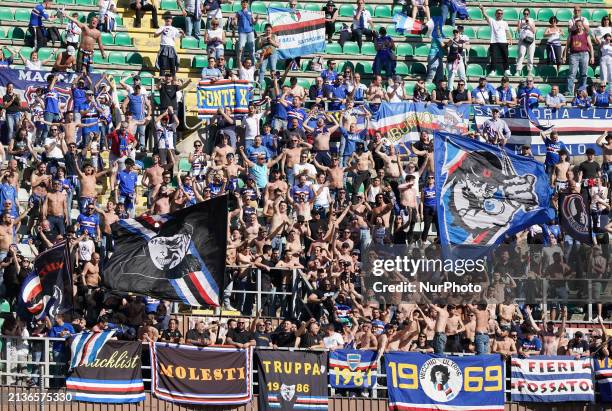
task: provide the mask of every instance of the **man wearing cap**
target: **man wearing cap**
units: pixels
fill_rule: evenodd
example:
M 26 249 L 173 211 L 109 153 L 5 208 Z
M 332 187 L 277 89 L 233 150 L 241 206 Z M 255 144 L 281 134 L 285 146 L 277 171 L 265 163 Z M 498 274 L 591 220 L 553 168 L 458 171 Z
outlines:
M 540 90 L 534 86 L 534 80 L 532 76 L 528 76 L 526 80 L 526 84 L 524 88 L 520 89 L 518 96 L 519 101 L 525 103 L 523 99 L 527 99 L 527 106 L 530 108 L 537 108 L 539 103 L 539 102 L 543 101 Z
M 478 86 L 474 88 L 471 92 L 472 100 L 474 104 L 484 105 L 491 104 L 497 104 L 497 92 L 493 86 L 488 83 L 486 77 L 480 77 L 479 80 Z
M 64 14 L 64 17 L 76 24 L 82 31 L 77 60 L 77 72 L 91 73 L 93 66 L 93 58 L 94 48 L 97 43 L 102 58 L 106 57 L 103 44 L 102 43 L 100 31 L 97 29 L 99 21 L 98 16 L 93 16 L 90 20 L 88 25 L 83 24 L 76 18 Z
M 506 122 L 500 118 L 500 110 L 496 107 L 491 108 L 492 117 L 484 121 L 482 128 L 482 133 L 487 142 L 497 145 L 504 146 L 511 135 L 511 132 Z
M 58 53 L 51 72 L 63 72 L 74 69 L 76 62 L 76 50 L 74 46 L 70 45 L 63 52 Z
M 497 97 L 499 106 L 514 107 L 517 105 L 517 96 L 516 92 L 510 85 L 509 79 L 506 75 L 502 79 L 502 85 L 497 88 Z
M 178 68 L 179 60 L 175 48 L 175 42 L 176 38 L 182 38 L 186 36 L 183 30 L 172 26 L 172 15 L 168 12 L 164 14 L 164 26 L 157 29 L 154 33 L 154 37 L 161 37 L 160 46 L 156 62 L 156 66 L 160 72 L 170 71 L 174 76 Z
M 142 85 L 141 78 L 136 72 L 132 72 L 130 75 L 124 78 L 120 79 L 119 86 L 120 87 L 127 91 L 128 94 L 134 94 L 134 89 L 137 85 L 140 86 L 140 94 L 148 97 L 149 93 L 146 87 Z M 127 81 L 131 76 L 133 85 L 128 84 Z M 172 75 L 171 71 L 169 75 Z
M 588 341 L 584 339 L 584 335 L 582 331 L 575 331 L 574 338 L 569 341 L 567 345 L 567 355 L 573 355 L 576 359 L 580 359 L 582 357 L 588 357 L 590 354 L 590 349 Z

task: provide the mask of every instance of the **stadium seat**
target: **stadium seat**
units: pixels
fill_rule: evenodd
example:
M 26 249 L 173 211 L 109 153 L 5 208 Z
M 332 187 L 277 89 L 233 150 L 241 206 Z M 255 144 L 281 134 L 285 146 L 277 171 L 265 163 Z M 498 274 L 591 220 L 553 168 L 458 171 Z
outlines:
M 365 55 L 372 56 L 377 54 L 374 44 L 370 42 L 366 42 L 362 44 L 362 54 Z M 401 44 L 399 44 L 398 47 L 401 46 Z
M 123 27 L 123 20 L 121 16 L 120 15 L 116 15 L 115 17 L 115 21 L 116 27 Z
M 519 14 L 516 8 L 503 8 L 504 15 L 504 19 L 511 22 L 515 21 L 519 19 Z
M 542 66 L 537 66 L 536 70 L 538 75 L 545 78 L 552 77 L 556 77 L 557 75 L 557 71 L 555 66 L 549 65 L 544 65 Z
M 542 8 L 538 10 L 537 15 L 537 21 L 542 22 L 548 23 L 549 19 L 554 16 L 554 12 L 552 9 L 548 8 Z
M 454 26 L 444 25 L 442 29 L 442 31 L 443 35 L 447 38 L 452 38 L 453 36 L 452 32 L 453 34 Z
M 358 73 L 362 75 L 367 74 L 371 74 L 372 72 L 372 63 L 368 61 L 362 61 L 358 63 L 357 64 L 355 70 Z
M 181 41 L 181 48 L 186 49 L 199 49 L 199 40 L 193 37 L 184 37 Z
M 166 10 L 179 10 L 179 8 L 176 1 L 174 0 L 161 0 L 161 9 Z
M 31 13 L 31 9 L 16 9 L 15 11 L 14 20 L 20 22 L 29 22 Z
M 4 27 L 0 27 L 0 39 L 7 39 L 7 31 Z
M 126 63 L 126 53 L 124 52 L 111 51 L 108 55 L 108 63 L 112 65 L 125 65 Z
M 489 18 L 494 19 L 495 19 L 495 15 L 497 8 L 491 7 L 485 9 L 485 13 Z
M 318 4 L 307 4 L 305 8 L 305 10 L 310 11 L 321 11 L 322 6 Z
M 417 46 L 414 51 L 414 55 L 420 57 L 427 57 L 429 53 L 429 47 L 431 47 L 427 44 L 424 44 Z
M 491 30 L 490 26 L 483 26 L 478 29 L 477 35 L 478 39 L 489 40 L 490 40 L 491 34 Z
M 344 4 L 340 6 L 339 11 L 339 16 L 342 17 L 352 17 L 353 15 L 354 10 L 354 6 L 349 4 Z
M 264 2 L 260 1 L 253 1 L 251 4 L 251 12 L 255 14 L 267 14 L 267 8 Z
M 114 45 L 114 38 L 112 34 L 113 33 L 109 33 L 103 32 L 101 34 L 102 44 L 106 46 L 110 45 Z
M 416 62 L 418 63 L 413 63 L 410 68 L 410 71 L 413 76 L 423 76 L 427 73 L 426 66 L 422 63 L 420 63 Z
M 404 88 L 407 97 L 412 97 L 414 92 L 415 84 L 414 82 L 410 82 L 405 84 L 405 90 Z
M 97 50 L 94 52 L 93 58 L 94 64 L 108 64 L 109 62 L 109 58 L 110 58 L 109 54 L 111 54 L 114 52 L 108 53 L 107 53 L 106 57 L 102 57 L 101 53 Z
M 14 17 L 14 14 L 12 9 L 4 7 L 3 7 L 1 8 L 0 9 L 0 20 L 5 21 L 12 21 Z
M 271 2 L 268 4 L 268 8 L 285 8 L 287 7 L 286 3 L 278 2 Z
M 344 44 L 343 49 L 343 53 L 346 55 L 356 55 L 361 54 L 357 43 L 355 42 L 349 41 Z
M 227 38 L 225 44 L 225 51 L 234 50 L 234 44 L 232 39 L 231 38 Z M 200 42 L 205 44 L 202 45 L 201 43 L 200 48 L 204 49 L 207 47 L 204 41 L 203 40 L 205 39 L 201 39 Z
M 354 64 L 350 61 L 344 61 L 340 66 L 339 68 L 340 72 L 344 72 L 347 69 L 349 69 L 354 72 L 355 70 Z
M 592 27 L 600 24 L 602 18 L 609 15 L 608 10 L 600 9 L 596 9 L 598 10 L 593 10 L 593 12 L 591 18 L 592 22 L 591 23 Z
M 38 49 L 38 56 L 39 60 L 43 61 L 49 59 L 52 54 L 54 50 L 52 49 L 54 48 L 45 47 Z
M 265 25 L 267 24 L 267 21 L 261 19 L 255 23 L 254 28 L 256 33 L 259 34 L 263 33 L 265 29 Z
M 185 17 L 183 16 L 174 16 L 173 19 L 172 26 L 185 30 Z
M 469 52 L 470 57 L 474 57 L 485 58 L 488 56 L 488 47 L 483 45 L 472 45 Z
M 476 38 L 476 32 L 473 27 L 469 26 L 464 26 L 464 35 L 468 36 L 471 40 L 472 39 Z
M 401 14 L 403 9 L 403 6 L 401 5 L 394 5 L 392 9 L 392 16 L 394 16 L 396 14 Z
M 591 10 L 582 8 L 582 13 L 581 13 L 583 17 L 590 21 L 592 18 L 591 14 Z
M 546 47 L 544 46 L 538 47 L 540 46 L 536 46 L 534 57 L 543 61 L 544 58 L 545 60 L 546 54 Z
M 181 158 L 179 162 L 179 173 L 182 172 L 190 172 L 192 167 L 192 166 L 188 159 L 186 158 Z
M 193 57 L 192 63 L 192 67 L 197 69 L 201 69 L 202 68 L 207 67 L 207 56 L 197 55 Z
M 19 27 L 10 27 L 8 30 L 7 34 L 7 38 L 14 40 L 24 40 L 25 36 L 25 33 L 23 29 Z
M 414 50 L 411 44 L 407 43 L 400 43 L 397 45 L 396 54 L 398 56 L 406 56 L 413 55 L 414 51 Z
M 391 10 L 391 6 L 389 5 L 378 5 L 377 7 L 376 5 L 374 16 L 380 18 L 390 18 L 392 17 Z
M 325 49 L 325 53 L 328 54 L 343 54 L 342 47 L 337 43 L 333 43 L 329 44 L 326 44 Z
M 546 29 L 541 27 L 542 28 L 537 28 L 536 31 L 535 38 L 536 40 L 540 40 L 544 39 L 544 34 Z
M 479 77 L 484 75 L 484 71 L 481 65 L 477 64 L 468 64 L 466 71 L 466 75 L 468 76 Z
M 558 9 L 556 16 L 560 23 L 561 22 L 567 22 L 572 18 L 573 14 L 572 10 L 571 9 L 561 8 L 563 9 Z
M 406 76 L 410 74 L 410 69 L 408 65 L 406 63 L 402 62 L 397 62 L 396 67 L 396 74 L 404 76 Z
M 538 87 L 540 91 L 542 96 L 544 97 L 550 93 L 552 86 L 549 84 L 543 83 L 545 84 L 540 84 Z
M 19 53 L 29 59 L 30 57 L 31 59 L 31 54 L 33 50 L 31 47 L 24 46 L 24 47 L 19 48 Z
M 298 79 L 298 85 L 299 85 L 305 89 L 307 92 L 310 87 L 311 85 L 311 81 L 309 79 L 299 78 Z
M 55 2 L 57 3 L 55 4 L 62 5 L 70 5 L 74 4 L 74 0 L 59 0 Z
M 115 34 L 115 45 L 120 46 L 132 46 L 132 40 L 129 34 L 121 32 L 119 32 Z
M 518 46 L 514 44 L 515 45 L 510 45 L 508 48 L 508 56 L 511 60 L 512 58 L 517 59 L 518 57 Z
M 480 9 L 476 7 L 468 7 L 468 14 L 470 19 L 473 20 L 481 20 L 483 19 L 483 15 Z
M 129 65 L 143 65 L 143 58 L 141 54 L 137 52 L 132 52 L 127 54 L 126 59 L 126 63 Z
M 222 3 L 221 6 L 222 13 L 227 14 L 231 14 L 232 12 L 232 4 L 226 3 Z
M 374 6 L 367 4 L 364 7 L 370 14 L 373 18 L 374 17 L 375 11 Z

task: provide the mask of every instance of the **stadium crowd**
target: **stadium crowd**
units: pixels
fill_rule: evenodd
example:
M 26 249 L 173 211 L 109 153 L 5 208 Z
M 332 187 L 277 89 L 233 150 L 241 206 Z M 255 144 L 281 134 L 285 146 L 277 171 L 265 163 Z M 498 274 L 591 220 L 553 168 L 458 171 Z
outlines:
M 332 349 L 344 347 L 378 350 L 517 354 L 608 355 L 604 319 L 609 318 L 608 305 L 598 304 L 592 319 L 580 300 L 595 293 L 594 302 L 605 294 L 611 265 L 608 243 L 612 166 L 612 137 L 605 132 L 597 141 L 603 157 L 588 149 L 585 161 L 574 161 L 554 130 L 543 138 L 548 150 L 544 161 L 554 189 L 553 205 L 565 194 L 581 193 L 593 218 L 597 246 L 575 259 L 581 246 L 563 233 L 557 221 L 520 232 L 495 259 L 482 301 L 503 301 L 506 289 L 520 287 L 520 279 L 552 278 L 548 310 L 536 303 L 543 289 L 522 287 L 519 295 L 535 304 L 500 303 L 462 305 L 457 295 L 448 295 L 449 305 L 385 304 L 363 285 L 362 256 L 370 244 L 402 244 L 424 249 L 438 241 L 432 136 L 424 132 L 416 142 L 395 147 L 382 133 L 367 134 L 367 123 L 382 101 L 422 100 L 440 105 L 472 103 L 516 106 L 524 99 L 556 109 L 564 105 L 609 107 L 612 51 L 609 16 L 591 25 L 576 6 L 568 28 L 561 28 L 553 16 L 546 32 L 550 62 L 559 65 L 567 59 L 571 68 L 564 96 L 555 84 L 547 96 L 539 91 L 532 76 L 534 23 L 527 10 L 518 25 L 520 50 L 518 76 L 525 62 L 529 73 L 520 88 L 510 87 L 507 49 L 513 38 L 500 10 L 486 20 L 491 27 L 491 69 L 505 72 L 500 84 L 491 84 L 485 76 L 469 92 L 465 67 L 469 42 L 460 25 L 454 25 L 452 39 L 433 39 L 426 76 L 416 81 L 413 95 L 406 95 L 405 80 L 394 73 L 394 41 L 383 28 L 376 32 L 363 0 L 358 0 L 350 31 L 341 32 L 339 41 L 375 42 L 374 74 L 368 86 L 348 65 L 341 72 L 336 61 L 318 59 L 320 74 L 308 91 L 299 85 L 291 70 L 300 62 L 288 61 L 285 73 L 276 72 L 278 43 L 270 25 L 255 39 L 254 26 L 257 19 L 246 0 L 227 24 L 238 32 L 237 70 L 228 68 L 224 51 L 226 28 L 219 1 L 180 1 L 181 12 L 189 23 L 184 31 L 172 26 L 172 15 L 165 14 L 158 29 L 156 6 L 150 1 L 132 0 L 138 28 L 145 11 L 152 12 L 152 24 L 160 41 L 155 91 L 143 85 L 138 74 L 120 80 L 104 73 L 94 84 L 92 54 L 96 48 L 104 55 L 100 32 L 112 30 L 113 0 L 101 1 L 100 15 L 83 24 L 68 12 L 58 13 L 69 20 L 65 48 L 57 52 L 46 87 L 37 90 L 30 103 L 22 100 L 11 85 L 7 85 L 2 101 L 0 201 L 3 209 L 0 231 L 0 294 L 5 312 L 2 335 L 65 337 L 85 329 L 117 328 L 119 338 L 207 345 L 217 342 L 243 347 L 248 345 Z M 224 307 L 256 318 L 217 324 L 199 321 L 183 337 L 173 316 L 175 304 L 146 297 L 112 295 L 102 287 L 103 267 L 113 251 L 111 224 L 141 212 L 161 215 L 221 195 L 230 196 L 227 256 L 229 286 L 224 295 Z M 205 132 L 185 153 L 175 150 L 182 125 L 178 105 L 191 83 L 177 78 L 178 61 L 175 41 L 186 34 L 204 38 L 208 46 L 208 64 L 200 76 L 207 81 L 236 78 L 252 81 L 257 92 L 244 117 L 220 108 Z M 74 271 L 75 315 L 26 323 L 14 316 L 20 287 L 32 264 L 32 257 L 63 239 L 69 242 Z M 469 136 L 503 146 L 511 136 L 509 129 L 496 110 L 481 130 L 471 130 Z M 44 21 L 56 18 L 54 5 L 48 0 L 34 7 L 29 25 L 36 50 L 44 41 Z M 28 69 L 47 69 L 35 51 L 28 57 L 7 46 L 0 55 L 0 71 L 21 63 Z M 601 327 L 567 336 L 565 322 L 571 314 L 599 322 Z M 71 86 L 69 102 L 62 102 L 56 85 L 58 72 L 78 72 Z M 22 342 L 6 346 L 15 356 L 42 356 L 37 344 Z M 328 41 L 333 41 L 337 9 L 331 0 L 325 7 Z M 431 3 L 414 1 L 414 16 L 429 18 Z M 54 360 L 67 361 L 67 346 L 53 343 Z M 596 279 L 595 292 L 573 284 L 572 280 Z M 601 64 L 600 79 L 587 79 L 587 66 Z M 262 307 L 254 307 L 254 295 L 240 292 L 263 290 Z M 526 245 L 541 245 L 542 252 L 528 259 Z M 189 159 L 190 172 L 176 172 L 181 158 Z M 566 48 L 561 47 L 560 32 L 570 29 Z M 297 283 L 304 281 L 297 300 L 278 292 L 298 294 Z M 152 92 L 160 93 L 160 104 L 153 107 Z M 128 96 L 120 103 L 118 89 L 126 90 Z M 520 153 L 532 157 L 529 144 Z M 431 94 L 425 84 L 436 82 Z

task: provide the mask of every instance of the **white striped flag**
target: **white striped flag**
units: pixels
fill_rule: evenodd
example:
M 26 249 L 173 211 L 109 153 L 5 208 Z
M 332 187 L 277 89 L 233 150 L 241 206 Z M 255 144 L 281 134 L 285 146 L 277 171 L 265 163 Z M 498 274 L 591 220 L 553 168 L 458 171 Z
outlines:
M 70 365 L 70 370 L 82 365 L 88 365 L 95 361 L 100 351 L 106 342 L 110 340 L 115 335 L 115 330 L 107 330 L 109 331 L 95 332 L 88 332 L 80 333 L 74 336 L 71 345 L 72 358 Z
M 396 24 L 396 32 L 403 34 L 410 34 L 419 35 L 423 33 L 427 26 L 420 21 L 412 18 L 406 15 L 398 13 L 394 15 L 393 20 Z
M 324 51 L 325 47 L 325 19 L 322 11 L 295 10 L 283 8 L 274 8 L 268 8 L 268 21 L 272 26 L 272 30 L 281 46 L 277 50 L 280 59 L 285 59 L 294 58 Z

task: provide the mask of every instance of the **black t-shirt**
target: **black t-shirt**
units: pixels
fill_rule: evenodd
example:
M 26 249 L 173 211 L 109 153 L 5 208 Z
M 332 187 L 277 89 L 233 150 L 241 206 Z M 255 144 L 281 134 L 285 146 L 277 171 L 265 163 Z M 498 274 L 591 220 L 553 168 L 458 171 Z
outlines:
M 210 332 L 207 330 L 205 330 L 201 333 L 199 332 L 195 329 L 190 329 L 186 334 L 186 340 L 201 340 L 206 338 L 210 340 Z
M 302 348 L 309 348 L 316 345 L 320 344 L 322 342 L 322 338 L 321 334 L 313 335 L 309 332 L 304 333 L 300 338 L 300 342 L 299 347 Z
M 3 263 L 10 263 L 10 265 L 6 266 L 4 270 L 3 276 L 4 282 L 7 286 L 19 286 L 19 281 L 17 267 L 13 260 L 13 257 L 9 254 L 3 261 Z
M 168 341 L 169 340 L 173 341 L 177 339 L 180 339 L 182 336 L 181 332 L 177 330 L 171 331 L 167 329 L 163 331 L 161 335 L 161 339 L 164 340 Z
M 455 103 L 461 102 L 468 101 L 468 92 L 466 88 L 463 92 L 462 92 L 456 89 L 452 91 L 452 96 L 454 104 Z
M 271 335 L 272 342 L 279 347 L 294 347 L 296 339 L 295 332 L 288 332 L 282 331 Z
M 231 339 L 234 343 L 238 343 L 243 344 L 248 342 L 254 339 L 252 334 L 248 331 L 247 330 L 241 331 L 237 329 L 232 329 L 228 331 L 226 338 L 231 338 Z
M 164 111 L 167 108 L 172 106 L 176 112 L 178 109 L 177 95 L 179 88 L 179 86 L 175 84 L 165 84 L 160 87 L 160 110 Z
M 254 332 L 253 336 L 256 342 L 256 346 L 259 347 L 269 347 L 271 344 L 271 333 L 266 333 Z
M 78 161 L 78 159 L 76 155 L 70 152 L 67 152 L 64 156 L 65 162 L 66 176 L 76 176 L 77 174 L 76 165 L 76 161 Z
M 7 113 L 16 113 L 20 111 L 20 100 L 19 95 L 13 93 L 14 97 L 15 96 L 10 106 L 6 107 L 5 109 Z M 3 96 L 3 102 L 7 102 L 13 97 L 7 94 Z
M 598 162 L 594 161 L 591 162 L 587 161 L 583 161 L 579 166 L 579 170 L 583 172 L 582 173 L 583 179 L 591 179 L 596 178 L 598 173 L 600 170 L 600 166 Z
M 426 144 L 421 141 L 418 141 L 413 144 L 413 147 L 420 151 L 431 152 L 433 152 L 433 144 L 430 140 L 430 142 Z M 418 165 L 419 170 L 425 161 L 426 161 L 427 157 L 425 156 L 418 156 L 418 157 L 417 161 Z

